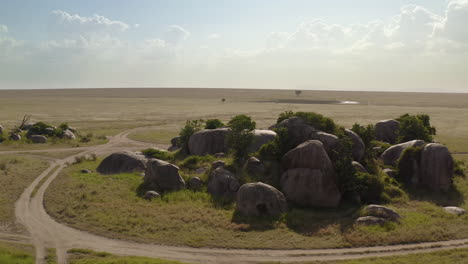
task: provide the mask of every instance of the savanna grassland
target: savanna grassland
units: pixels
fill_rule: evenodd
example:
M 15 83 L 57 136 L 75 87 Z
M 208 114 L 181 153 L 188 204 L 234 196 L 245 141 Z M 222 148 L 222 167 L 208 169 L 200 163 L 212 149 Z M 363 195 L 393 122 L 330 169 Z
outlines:
M 34 256 L 34 247 L 30 245 L 26 245 L 13 243 L 8 243 L 0 242 L 0 263 L 5 264 L 31 264 L 35 263 Z

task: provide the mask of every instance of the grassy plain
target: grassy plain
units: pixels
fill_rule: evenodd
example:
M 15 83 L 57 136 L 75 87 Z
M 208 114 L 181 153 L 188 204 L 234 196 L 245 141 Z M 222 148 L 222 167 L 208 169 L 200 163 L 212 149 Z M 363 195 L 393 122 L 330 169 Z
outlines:
M 457 204 L 468 210 L 468 180 L 457 176 L 455 184 L 459 194 L 450 196 L 445 194 L 428 196 L 423 193 L 415 193 L 411 196 L 412 200 L 405 203 L 391 204 L 403 217 L 402 224 L 388 224 L 384 226 L 360 227 L 351 224 L 358 213 L 358 209 L 345 205 L 336 210 L 311 210 L 293 209 L 278 220 L 262 219 L 246 219 L 235 215 L 234 205 L 221 205 L 211 199 L 210 195 L 203 191 L 199 192 L 184 190 L 167 194 L 162 199 L 148 202 L 137 195 L 137 190 L 143 180 L 139 174 L 126 174 L 106 176 L 93 173 L 81 175 L 80 170 L 86 168 L 94 171 L 100 160 L 92 162 L 85 162 L 66 168 L 51 185 L 46 193 L 45 202 L 46 210 L 56 219 L 74 227 L 111 237 L 153 243 L 199 247 L 258 248 L 290 249 L 295 248 L 328 248 L 358 246 L 383 245 L 464 238 L 468 237 L 468 215 L 458 217 L 445 213 L 439 204 Z
M 68 260 L 69 264 L 115 264 L 119 263 L 124 264 L 185 264 L 181 262 L 165 260 L 148 258 L 144 257 L 128 257 L 111 255 L 111 254 L 103 252 L 96 252 L 88 250 L 80 249 L 72 249 L 68 251 Z
M 266 128 L 274 123 L 279 113 L 286 110 L 301 111 L 314 111 L 330 117 L 343 126 L 349 127 L 356 122 L 363 124 L 374 123 L 379 120 L 393 118 L 405 113 L 428 113 L 432 119 L 432 123 L 439 129 L 436 139 L 448 145 L 453 152 L 468 152 L 468 94 L 402 93 L 367 92 L 305 91 L 297 98 L 291 90 L 201 89 L 82 89 L 68 90 L 0 91 L 0 122 L 9 129 L 19 122 L 24 114 L 32 114 L 35 121 L 44 121 L 56 124 L 66 122 L 85 133 L 92 132 L 95 136 L 112 135 L 130 128 L 145 126 L 156 126 L 155 134 L 141 129 L 130 137 L 160 143 L 175 135 L 187 119 L 210 118 L 219 118 L 225 121 L 236 114 L 243 113 L 251 115 L 260 127 Z M 312 104 L 316 101 L 328 101 L 359 101 L 361 105 Z M 222 103 L 220 98 L 226 98 L 226 102 Z M 0 150 L 6 148 L 0 144 Z
M 15 222 L 14 205 L 16 201 L 20 196 L 26 187 L 44 170 L 48 167 L 48 163 L 39 159 L 25 156 L 12 156 L 0 155 L 0 231 L 19 232 L 23 230 Z
M 33 246 L 13 243 L 0 242 L 0 264 L 31 264 L 35 263 L 34 254 L 35 251 Z

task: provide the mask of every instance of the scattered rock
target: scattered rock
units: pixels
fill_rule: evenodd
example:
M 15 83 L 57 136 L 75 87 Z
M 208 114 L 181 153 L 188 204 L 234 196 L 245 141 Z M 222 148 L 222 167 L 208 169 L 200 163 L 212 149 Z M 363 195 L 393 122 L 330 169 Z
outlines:
M 366 147 L 364 143 L 360 137 L 353 131 L 349 129 L 345 129 L 345 134 L 350 138 L 353 143 L 352 150 L 353 159 L 358 162 L 361 162 L 364 157 L 365 153 Z
M 233 200 L 240 186 L 239 182 L 233 173 L 227 170 L 223 167 L 219 167 L 212 171 L 208 184 L 208 191 L 211 195 L 228 200 Z
M 33 135 L 29 137 L 32 142 L 36 144 L 47 143 L 47 137 L 46 137 L 42 135 Z
M 387 207 L 379 205 L 374 205 L 372 204 L 367 206 L 364 210 L 369 216 L 377 217 L 387 219 L 398 223 L 401 218 L 401 217 L 398 213 L 391 209 Z
M 359 163 L 355 161 L 352 161 L 352 165 L 356 170 L 357 172 L 368 173 L 366 169 Z
M 29 130 L 32 126 L 36 124 L 37 123 L 31 122 L 28 123 L 22 126 L 22 129 L 25 130 Z
M 252 153 L 258 151 L 263 145 L 268 143 L 274 140 L 276 136 L 276 132 L 275 132 L 271 130 L 256 130 L 258 129 L 254 130 L 254 136 L 252 145 L 249 148 L 249 152 Z
M 10 139 L 14 141 L 21 141 L 22 138 L 20 134 L 16 133 L 11 133 L 10 135 Z
M 185 182 L 179 173 L 179 168 L 174 165 L 164 161 L 156 159 L 150 159 L 147 164 L 147 167 L 145 172 L 144 183 L 146 186 L 155 187 L 159 191 L 173 191 L 181 189 L 185 186 Z
M 335 135 L 323 132 L 315 132 L 311 134 L 311 139 L 317 140 L 321 142 L 322 142 L 323 145 L 326 151 L 329 156 L 331 155 L 333 151 L 335 151 L 339 148 L 340 144 L 339 138 Z
M 389 177 L 394 178 L 396 177 L 397 173 L 395 170 L 387 168 L 388 169 L 384 169 L 383 172 L 387 174 Z
M 217 129 L 208 129 L 202 130 L 193 134 L 190 138 L 188 143 L 188 147 L 190 154 L 197 155 L 201 156 L 209 154 L 213 154 L 221 152 L 227 152 L 227 147 L 226 136 L 230 130 L 227 128 L 219 128 Z
M 160 194 L 158 192 L 154 191 L 147 191 L 144 196 L 144 199 L 151 201 L 152 200 L 160 197 Z
M 279 128 L 283 127 L 288 129 L 288 137 L 290 141 L 289 143 L 293 146 L 297 146 L 302 143 L 306 141 L 311 139 L 311 134 L 318 131 L 303 119 L 298 117 L 291 117 L 291 118 L 284 120 L 278 124 L 277 124 L 272 127 Z
M 71 131 L 67 129 L 67 130 L 64 131 L 62 137 L 62 138 L 67 139 L 73 140 L 77 138 L 76 137 L 75 134 Z
M 420 140 L 413 140 L 407 142 L 395 145 L 389 148 L 382 153 L 381 157 L 385 165 L 393 166 L 397 166 L 397 162 L 398 160 L 401 156 L 404 150 L 411 147 L 416 147 L 425 145 L 424 141 Z
M 448 149 L 444 146 L 440 144 L 436 143 L 430 143 L 424 147 L 421 153 L 421 161 L 419 177 L 420 177 L 419 182 L 433 190 L 437 191 L 441 190 L 446 191 L 451 187 L 452 183 L 453 173 L 454 175 L 453 166 L 453 159 Z
M 206 167 L 200 167 L 202 168 L 198 168 L 195 170 L 195 174 L 203 174 L 209 169 Z
M 114 174 L 134 172 L 139 171 L 143 171 L 146 169 L 146 165 L 147 159 L 143 155 L 139 155 L 133 152 L 127 151 L 123 151 L 121 152 L 117 152 L 112 154 L 104 159 L 100 164 L 97 169 L 98 172 L 102 174 Z
M 84 174 L 88 174 L 92 173 L 92 171 L 88 169 L 84 169 L 80 170 L 80 173 Z
M 287 204 L 286 199 L 280 191 L 269 185 L 259 182 L 255 183 L 248 183 L 241 186 L 237 193 L 236 208 L 239 213 L 248 216 L 270 216 L 277 217 L 286 212 L 287 210 Z
M 325 175 L 320 169 L 298 168 L 290 169 L 283 173 L 281 177 L 281 189 L 288 200 L 301 206 L 334 208 L 339 205 L 341 199 L 341 195 L 337 187 L 336 182 L 333 177 L 335 175 Z
M 200 188 L 204 185 L 203 184 L 202 180 L 198 177 L 194 177 L 190 178 L 190 179 L 188 183 L 188 187 L 193 190 L 197 190 L 202 189 Z
M 263 163 L 257 158 L 253 157 L 252 157 L 248 159 L 246 163 L 246 169 L 247 173 L 254 175 L 260 175 L 264 173 L 265 172 L 265 168 Z
M 225 166 L 225 162 L 221 160 L 216 160 L 218 161 L 214 161 L 211 166 L 212 168 L 212 170 L 214 170 L 220 167 L 221 167 Z
M 400 122 L 399 122 L 395 120 L 384 120 L 377 122 L 375 126 L 375 135 L 377 140 L 385 142 L 392 144 L 395 144 L 397 140 Z
M 386 220 L 382 218 L 371 216 L 363 216 L 365 217 L 360 217 L 356 219 L 355 223 L 359 225 L 364 225 L 368 226 L 373 225 L 381 225 L 385 224 Z
M 466 214 L 466 210 L 463 209 L 463 208 L 452 206 L 446 206 L 448 207 L 444 207 L 444 210 L 448 213 L 453 214 L 459 216 L 464 215 Z

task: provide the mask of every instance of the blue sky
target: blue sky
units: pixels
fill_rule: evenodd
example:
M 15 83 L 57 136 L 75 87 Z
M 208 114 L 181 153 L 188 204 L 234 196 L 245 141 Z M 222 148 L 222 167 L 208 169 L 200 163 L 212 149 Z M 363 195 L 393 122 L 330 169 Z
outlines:
M 84 0 L 6 1 L 0 0 L 0 89 L 95 87 L 228 87 L 302 89 L 368 90 L 468 92 L 468 29 L 468 0 L 397 1 L 379 0 L 352 1 L 338 0 L 321 1 L 293 0 L 273 1 L 264 0 L 162 1 Z

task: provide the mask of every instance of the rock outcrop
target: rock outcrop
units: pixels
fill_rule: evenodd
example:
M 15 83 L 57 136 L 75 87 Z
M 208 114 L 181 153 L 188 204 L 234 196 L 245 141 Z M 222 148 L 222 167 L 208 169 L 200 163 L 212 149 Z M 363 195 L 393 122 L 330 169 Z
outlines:
M 156 159 L 150 159 L 147 164 L 144 179 L 144 184 L 147 186 L 152 187 L 159 191 L 163 192 L 168 191 L 173 191 L 181 189 L 185 186 L 185 182 L 179 173 L 179 168 L 174 165 L 164 161 Z
M 254 130 L 254 135 L 253 142 L 249 148 L 249 150 L 248 150 L 250 153 L 257 152 L 263 145 L 268 143 L 274 140 L 277 134 L 274 131 L 270 130 L 256 130 L 258 129 Z
M 287 204 L 286 199 L 280 191 L 269 185 L 259 182 L 255 183 L 248 183 L 241 186 L 237 192 L 236 207 L 237 211 L 243 215 L 250 216 L 268 216 L 277 217 L 286 212 L 287 210 Z
M 42 135 L 33 135 L 28 138 L 34 143 L 37 144 L 42 144 L 47 143 L 47 137 L 46 137 Z
M 400 221 L 401 217 L 397 212 L 392 209 L 389 208 L 384 206 L 371 204 L 367 206 L 364 210 L 368 216 L 383 218 L 391 221 L 398 222 Z
M 453 159 L 448 149 L 444 146 L 440 144 L 434 143 L 430 143 L 425 146 L 421 153 L 421 159 L 419 177 L 419 183 L 433 190 L 437 191 L 441 190 L 446 191 L 451 187 L 452 183 L 453 173 L 454 175 L 453 166 Z
M 240 186 L 239 180 L 235 176 L 233 173 L 227 170 L 223 167 L 219 167 L 212 171 L 209 179 L 207 188 L 209 193 L 214 196 L 218 198 L 229 200 L 234 200 L 237 192 Z
M 145 171 L 147 159 L 142 155 L 133 152 L 127 151 L 123 151 L 121 152 L 117 152 L 110 155 L 103 160 L 98 167 L 97 171 L 102 174 L 114 174 L 136 172 L 140 172 Z
M 419 147 L 425 145 L 424 141 L 420 140 L 414 140 L 395 145 L 389 148 L 382 153 L 381 157 L 385 165 L 394 166 L 396 166 L 398 160 L 401 156 L 404 150 L 411 147 Z
M 67 139 L 73 140 L 77 138 L 76 137 L 75 134 L 71 131 L 67 129 L 67 130 L 64 131 L 62 137 L 62 138 Z
M 399 122 L 395 120 L 384 120 L 377 122 L 375 125 L 375 135 L 377 140 L 385 142 L 392 144 L 395 144 L 398 138 L 398 134 L 400 122 Z
M 303 119 L 298 117 L 292 117 L 283 121 L 273 126 L 276 128 L 288 128 L 288 137 L 291 145 L 295 147 L 304 142 L 311 139 L 312 133 L 319 131 L 309 124 Z
M 364 157 L 365 153 L 366 147 L 364 143 L 360 137 L 353 131 L 349 129 L 345 129 L 345 133 L 351 140 L 353 144 L 352 147 L 352 151 L 353 159 L 358 162 L 361 162 Z
M 209 154 L 213 154 L 223 152 L 227 152 L 227 146 L 226 137 L 230 130 L 226 128 L 219 128 L 217 129 L 208 129 L 202 130 L 193 134 L 190 138 L 188 144 L 189 153 L 195 155 L 199 155 L 201 156 Z
M 335 135 L 323 132 L 315 132 L 311 134 L 311 139 L 321 141 L 329 157 L 333 154 L 333 151 L 337 151 L 340 145 L 340 143 L 339 138 Z

